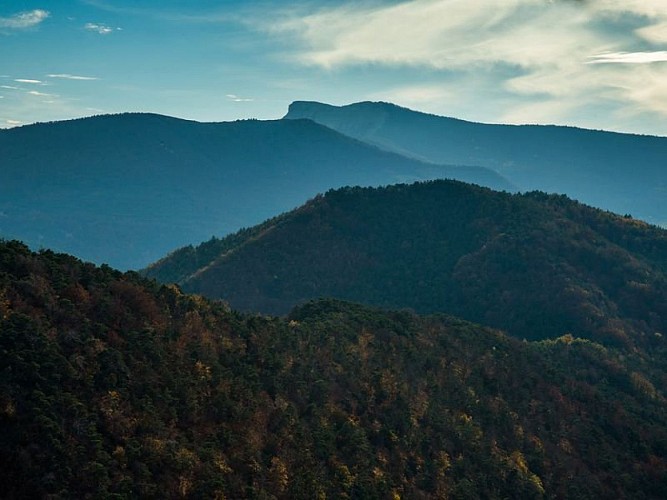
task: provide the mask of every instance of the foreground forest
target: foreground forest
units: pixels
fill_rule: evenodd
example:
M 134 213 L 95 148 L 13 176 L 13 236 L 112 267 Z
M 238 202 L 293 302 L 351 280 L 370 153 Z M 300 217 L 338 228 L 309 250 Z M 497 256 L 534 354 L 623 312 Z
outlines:
M 19 242 L 0 242 L 0 463 L 5 498 L 359 498 L 527 498 L 667 498 L 667 403 L 664 393 L 667 356 L 664 343 L 652 344 L 649 364 L 645 351 L 602 345 L 568 335 L 538 342 L 519 341 L 496 331 L 444 315 L 421 317 L 406 311 L 386 311 L 334 300 L 308 302 L 280 318 L 234 312 L 225 304 L 182 293 L 175 285 L 159 285 L 134 273 L 125 274 L 48 251 L 34 253 Z

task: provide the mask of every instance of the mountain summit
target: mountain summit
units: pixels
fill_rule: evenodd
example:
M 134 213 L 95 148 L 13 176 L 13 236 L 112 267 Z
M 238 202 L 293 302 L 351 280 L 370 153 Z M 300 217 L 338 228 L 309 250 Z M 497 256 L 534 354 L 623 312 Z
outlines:
M 535 190 L 564 194 L 588 204 L 622 214 L 629 214 L 654 224 L 667 225 L 667 171 L 664 167 L 667 159 L 667 138 L 588 130 L 562 126 L 512 125 L 482 124 L 422 113 L 384 102 L 362 102 L 340 107 L 314 102 L 297 101 L 291 104 L 285 119 L 310 119 L 348 135 L 389 150 L 431 162 L 483 166 L 495 170 L 523 190 Z

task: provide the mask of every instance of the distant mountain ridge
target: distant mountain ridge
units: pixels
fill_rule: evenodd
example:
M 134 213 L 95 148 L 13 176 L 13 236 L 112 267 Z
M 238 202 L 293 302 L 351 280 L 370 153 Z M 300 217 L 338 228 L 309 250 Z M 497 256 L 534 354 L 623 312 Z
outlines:
M 339 107 L 316 102 L 298 101 L 291 104 L 285 119 L 310 119 L 348 135 L 392 151 L 433 162 L 484 166 L 493 169 L 524 190 L 536 190 L 567 195 L 585 203 L 621 214 L 628 213 L 654 224 L 667 225 L 667 138 L 598 131 L 559 126 L 481 124 L 423 113 L 382 102 L 362 102 Z
M 405 158 L 348 137 L 309 120 L 243 121 L 220 123 L 201 123 L 151 114 L 121 114 L 28 126 L 0 131 L 0 237 L 22 239 L 34 247 L 44 246 L 73 254 L 85 259 L 125 269 L 142 267 L 182 245 L 235 231 L 242 227 L 253 225 L 275 214 L 294 208 L 319 192 L 346 185 L 381 185 L 412 180 L 451 177 L 503 189 L 513 189 L 512 185 L 490 169 L 438 166 Z
M 511 195 L 452 181 L 435 181 L 421 184 L 392 186 L 376 189 L 348 188 L 329 192 L 291 212 L 221 240 L 214 239 L 195 248 L 185 247 L 149 267 L 144 273 L 163 282 L 177 282 L 187 291 L 227 300 L 233 308 L 285 315 L 294 305 L 316 297 L 333 297 L 392 308 L 411 308 L 418 312 L 444 312 L 505 330 L 514 335 L 531 339 L 554 337 L 568 333 L 613 345 L 641 345 L 659 340 L 654 334 L 667 334 L 667 232 L 637 220 L 616 216 L 572 201 L 563 196 L 548 196 L 542 193 Z

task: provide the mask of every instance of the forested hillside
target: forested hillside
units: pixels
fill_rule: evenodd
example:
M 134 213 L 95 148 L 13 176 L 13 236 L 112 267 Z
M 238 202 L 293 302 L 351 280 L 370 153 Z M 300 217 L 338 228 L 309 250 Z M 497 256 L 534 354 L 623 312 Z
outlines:
M 284 315 L 295 305 L 316 297 L 335 297 L 392 308 L 410 308 L 420 313 L 445 312 L 503 329 L 520 338 L 534 339 L 553 338 L 569 333 L 611 345 L 633 346 L 658 344 L 667 330 L 667 232 L 637 220 L 608 213 L 574 202 L 563 196 L 534 193 L 511 195 L 452 181 L 437 181 L 375 189 L 349 188 L 328 192 L 298 209 L 230 237 L 179 250 L 146 270 L 147 274 L 164 282 L 179 282 L 185 290 L 227 300 L 234 308 Z
M 653 348 L 649 364 L 638 355 L 567 336 L 552 341 L 521 342 L 495 331 L 446 316 L 420 317 L 408 312 L 388 312 L 331 300 L 308 303 L 292 311 L 287 319 L 239 314 L 221 303 L 182 294 L 175 286 L 165 286 L 48 251 L 35 254 L 18 242 L 1 242 L 0 251 L 0 453 L 4 498 L 184 498 L 369 499 L 570 498 L 574 499 L 661 498 L 667 497 L 667 416 L 664 344 Z M 336 198 L 350 195 L 346 190 L 319 200 L 335 207 Z
M 402 154 L 434 162 L 485 166 L 502 174 L 521 189 L 563 194 L 588 204 L 623 214 L 629 214 L 654 224 L 667 225 L 667 172 L 664 167 L 667 156 L 667 138 L 615 133 L 556 126 L 482 124 L 417 112 L 388 103 L 364 102 L 339 107 L 313 102 L 292 103 L 286 118 L 311 119 L 348 135 Z
M 151 114 L 123 114 L 28 126 L 0 131 L 0 237 L 21 239 L 35 248 L 45 247 L 71 253 L 83 259 L 127 269 L 143 267 L 182 245 L 239 230 L 303 203 L 317 193 L 342 185 L 381 185 L 412 180 L 452 177 L 501 189 L 511 189 L 511 185 L 494 172 L 481 168 L 435 166 L 382 151 L 307 120 L 293 122 L 252 120 L 222 123 L 200 123 Z

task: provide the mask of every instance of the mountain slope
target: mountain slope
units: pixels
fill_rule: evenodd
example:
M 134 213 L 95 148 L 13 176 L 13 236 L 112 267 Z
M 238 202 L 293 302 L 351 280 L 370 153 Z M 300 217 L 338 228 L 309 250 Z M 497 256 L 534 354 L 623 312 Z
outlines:
M 348 188 L 327 193 L 292 212 L 225 239 L 209 241 L 197 248 L 184 248 L 145 270 L 147 275 L 166 282 L 176 281 L 187 291 L 224 299 L 236 308 L 284 315 L 294 305 L 315 297 L 334 297 L 393 308 L 409 307 L 419 312 L 449 312 L 529 339 L 555 337 L 568 333 L 615 345 L 642 345 L 655 341 L 655 332 L 667 333 L 667 232 L 630 218 L 623 218 L 578 204 L 562 196 L 549 196 L 539 193 L 510 195 L 451 181 L 438 181 L 422 184 L 392 186 L 380 189 Z
M 664 352 L 649 362 L 572 337 L 537 343 L 520 342 L 485 328 L 445 316 L 421 318 L 407 312 L 387 312 L 335 301 L 313 302 L 296 309 L 285 319 L 241 315 L 212 302 L 140 279 L 136 273 L 123 274 L 48 251 L 35 254 L 19 243 L 0 242 L 0 460 L 5 498 L 367 498 L 456 499 L 479 498 L 570 498 L 574 499 L 663 498 L 667 495 L 667 413 Z
M 556 126 L 517 126 L 482 124 L 421 113 L 386 103 L 365 102 L 339 107 L 313 102 L 294 102 L 285 118 L 311 119 L 351 136 L 393 151 L 434 162 L 484 166 L 496 170 L 523 190 L 539 190 L 552 193 L 563 193 L 582 202 L 622 214 L 629 214 L 656 224 L 667 225 L 667 171 L 664 167 L 667 157 L 667 138 L 614 133 Z
M 496 174 L 485 169 L 435 166 L 384 152 L 309 121 L 244 121 L 228 123 L 198 123 L 151 114 L 127 114 L 36 125 L 0 131 L 0 236 L 19 238 L 34 246 L 45 246 L 74 254 L 85 259 L 122 268 L 141 268 L 177 247 L 254 224 L 300 204 L 319 191 L 348 184 L 379 185 L 414 179 L 454 177 L 503 189 L 512 187 Z

